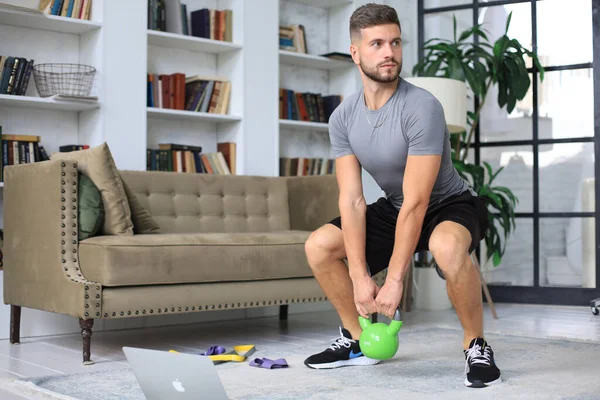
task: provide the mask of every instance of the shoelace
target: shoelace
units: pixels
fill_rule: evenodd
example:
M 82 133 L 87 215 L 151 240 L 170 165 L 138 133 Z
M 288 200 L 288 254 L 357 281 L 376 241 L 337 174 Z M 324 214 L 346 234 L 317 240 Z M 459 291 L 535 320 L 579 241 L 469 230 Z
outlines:
M 465 364 L 465 373 L 469 372 L 469 368 L 470 364 L 482 364 L 486 366 L 490 366 L 491 364 L 490 358 L 491 358 L 490 350 L 490 346 L 485 346 L 482 353 L 482 347 L 476 343 L 474 346 L 470 348 L 467 352 L 467 358 Z
M 351 346 L 355 341 L 347 338 L 343 335 L 342 329 L 340 327 L 340 336 L 339 338 L 335 338 L 334 337 L 335 341 L 329 348 L 329 349 L 336 350 L 342 348 L 340 347 L 350 348 Z

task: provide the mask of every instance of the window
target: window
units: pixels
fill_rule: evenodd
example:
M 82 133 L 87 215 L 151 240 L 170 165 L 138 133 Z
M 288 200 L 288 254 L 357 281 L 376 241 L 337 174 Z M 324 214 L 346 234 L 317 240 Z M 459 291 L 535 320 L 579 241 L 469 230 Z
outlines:
M 478 0 L 419 0 L 419 57 L 423 57 L 423 43 L 432 38 L 452 39 L 453 17 L 456 17 L 458 33 L 478 23 L 483 23 L 491 44 L 504 33 L 508 14 L 513 12 L 508 35 L 516 39 L 525 47 L 536 52 L 545 70 L 543 82 L 528 58 L 531 85 L 527 94 L 510 114 L 498 107 L 496 90 L 493 86 L 485 100 L 473 147 L 475 163 L 489 162 L 493 168 L 505 167 L 493 184 L 510 188 L 518 197 L 516 231 L 508 238 L 505 256 L 499 266 L 482 263 L 482 270 L 494 299 L 500 301 L 581 304 L 599 294 L 600 272 L 596 266 L 597 255 L 595 181 L 598 170 L 594 159 L 600 145 L 598 121 L 593 118 L 600 102 L 593 95 L 598 92 L 598 74 L 592 66 L 600 60 L 593 50 L 594 32 L 600 32 L 594 25 L 593 14 L 598 14 L 598 5 L 589 0 L 568 1 L 564 0 L 506 0 L 489 2 Z M 486 253 L 480 248 L 480 256 Z

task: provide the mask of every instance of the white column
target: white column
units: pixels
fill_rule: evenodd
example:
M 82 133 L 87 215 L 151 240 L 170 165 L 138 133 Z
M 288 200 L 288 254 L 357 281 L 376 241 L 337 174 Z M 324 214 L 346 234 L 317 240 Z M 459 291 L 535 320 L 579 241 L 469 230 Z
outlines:
M 277 156 L 272 155 L 279 155 L 279 64 L 278 60 L 279 14 L 279 1 L 267 0 L 255 0 L 244 3 L 244 39 L 244 71 L 243 156 L 243 174 L 249 175 L 278 176 L 279 160 Z
M 109 145 L 118 169 L 146 170 L 146 98 L 147 82 L 146 78 L 147 66 L 147 0 L 134 0 L 122 1 L 104 0 L 103 48 L 104 56 L 103 68 L 104 72 L 103 89 L 104 98 L 102 111 L 103 125 L 103 139 Z

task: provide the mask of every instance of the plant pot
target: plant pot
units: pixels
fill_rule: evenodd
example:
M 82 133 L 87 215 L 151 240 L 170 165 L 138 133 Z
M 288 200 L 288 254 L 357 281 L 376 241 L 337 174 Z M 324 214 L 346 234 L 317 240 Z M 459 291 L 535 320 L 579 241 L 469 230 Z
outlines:
M 415 309 L 424 310 L 447 310 L 452 309 L 452 305 L 447 294 L 446 283 L 437 273 L 436 268 L 424 268 L 416 267 L 414 270 L 416 285 L 414 299 L 414 305 Z
M 406 77 L 405 81 L 428 91 L 439 100 L 443 108 L 448 129 L 450 134 L 460 133 L 466 130 L 468 126 L 467 121 L 467 87 L 465 82 L 454 79 L 442 77 Z

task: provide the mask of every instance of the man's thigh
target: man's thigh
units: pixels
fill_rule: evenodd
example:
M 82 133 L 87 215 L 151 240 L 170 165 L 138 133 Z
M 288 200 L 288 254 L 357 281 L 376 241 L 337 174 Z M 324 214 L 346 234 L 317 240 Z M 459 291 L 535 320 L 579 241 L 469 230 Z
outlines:
M 398 211 L 386 198 L 380 198 L 379 200 L 367 206 L 366 217 L 366 232 L 365 255 L 371 277 L 388 267 L 394 246 L 396 223 Z M 329 222 L 339 228 L 343 229 L 340 216 Z
M 432 234 L 438 225 L 445 221 L 450 221 L 461 225 L 468 230 L 470 237 L 469 253 L 473 251 L 481 240 L 485 237 L 485 233 L 488 225 L 488 216 L 485 204 L 481 198 L 473 196 L 468 193 L 464 193 L 448 200 L 428 211 L 423 225 L 422 232 L 416 251 L 429 251 L 429 242 Z

